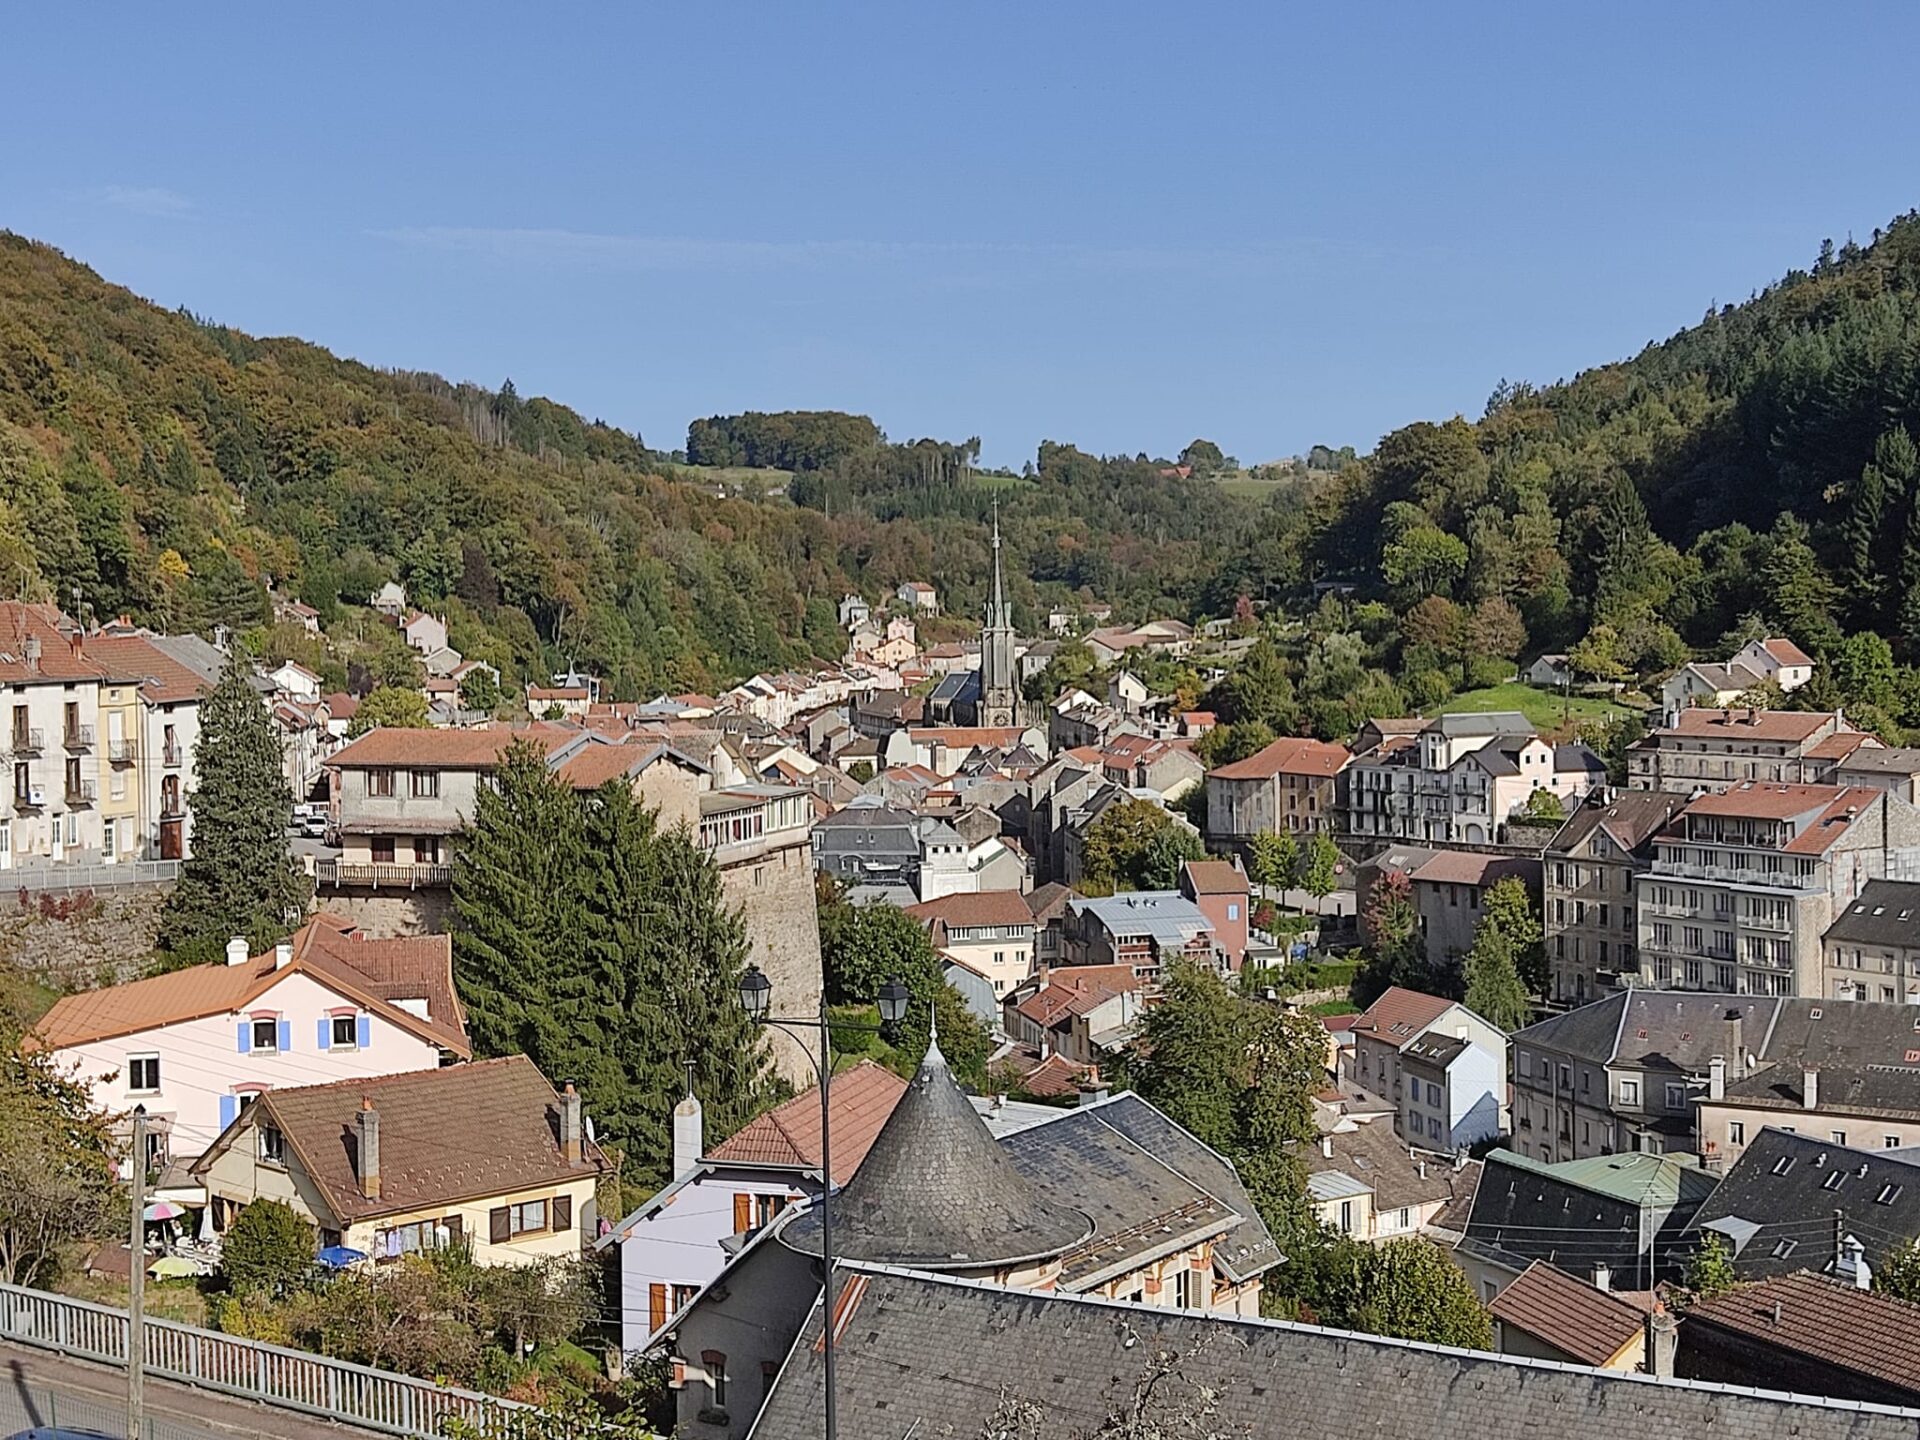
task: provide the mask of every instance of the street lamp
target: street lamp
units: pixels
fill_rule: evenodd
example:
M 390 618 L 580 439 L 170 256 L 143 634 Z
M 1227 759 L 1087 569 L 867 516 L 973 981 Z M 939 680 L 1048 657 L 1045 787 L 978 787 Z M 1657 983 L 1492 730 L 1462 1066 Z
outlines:
M 816 1016 L 776 1017 L 770 1013 L 772 982 L 756 965 L 748 965 L 738 984 L 739 1005 L 755 1024 L 776 1027 L 798 1041 L 816 1074 L 821 1110 L 821 1169 L 822 1191 L 819 1198 L 823 1296 L 822 1352 L 823 1356 L 825 1440 L 837 1440 L 835 1383 L 834 1290 L 831 1217 L 831 1196 L 834 1181 L 830 1133 L 830 1093 L 831 1065 L 829 1020 L 824 1005 Z M 854 1022 L 835 1022 L 842 1028 L 877 1032 L 891 1029 L 903 1019 L 912 1000 L 908 988 L 896 978 L 881 985 L 877 999 L 882 1025 L 869 1026 Z M 815 1027 L 818 1032 L 818 1055 L 808 1049 L 795 1027 Z

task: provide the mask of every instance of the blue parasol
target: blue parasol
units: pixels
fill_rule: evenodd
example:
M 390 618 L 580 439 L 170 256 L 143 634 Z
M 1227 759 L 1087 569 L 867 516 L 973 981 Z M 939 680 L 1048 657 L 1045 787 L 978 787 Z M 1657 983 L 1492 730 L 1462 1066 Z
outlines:
M 367 1253 L 347 1246 L 336 1245 L 321 1249 L 316 1258 L 321 1265 L 333 1269 L 341 1269 L 368 1258 Z

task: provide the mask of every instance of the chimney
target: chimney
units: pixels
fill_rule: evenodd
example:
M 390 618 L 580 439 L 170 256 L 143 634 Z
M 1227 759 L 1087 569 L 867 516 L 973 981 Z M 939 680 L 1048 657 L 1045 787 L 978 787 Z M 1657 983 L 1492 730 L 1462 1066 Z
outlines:
M 1711 1058 L 1709 1068 L 1708 1100 L 1717 1102 L 1725 1098 L 1727 1067 L 1726 1056 L 1716 1055 Z
M 1736 1078 L 1743 1078 L 1745 1074 L 1745 1054 L 1743 1046 L 1743 1021 L 1741 1011 L 1737 1008 L 1730 1008 L 1725 1012 L 1724 1019 L 1726 1038 L 1725 1056 L 1727 1063 L 1733 1067 Z
M 1814 1110 L 1818 1108 L 1819 1100 L 1819 1069 L 1803 1065 L 1803 1109 Z
M 1645 1372 L 1659 1379 L 1673 1379 L 1677 1343 L 1677 1322 L 1657 1301 L 1655 1308 L 1648 1314 L 1645 1324 Z
M 226 965 L 231 966 L 245 965 L 250 957 L 248 940 L 242 936 L 235 936 L 230 939 L 226 947 Z
M 281 969 L 290 964 L 293 957 L 293 946 L 290 940 L 282 940 L 275 945 L 275 970 Z
M 1417 1175 L 1419 1180 L 1424 1182 L 1427 1177 L 1427 1163 L 1425 1159 L 1421 1159 L 1416 1162 Z
M 1846 1234 L 1841 1240 L 1835 1263 L 1835 1276 L 1843 1282 L 1850 1281 L 1857 1289 L 1866 1290 L 1871 1289 L 1872 1271 L 1864 1257 L 1864 1246 L 1854 1235 Z
M 40 667 L 41 651 L 41 640 L 37 634 L 27 634 L 24 643 L 24 658 L 27 670 L 38 673 Z
M 1077 1095 L 1077 1106 L 1088 1106 L 1107 1100 L 1109 1093 L 1108 1088 L 1104 1085 L 1096 1083 L 1089 1083 L 1079 1088 Z
M 381 1181 L 379 1163 L 379 1123 L 378 1114 L 370 1098 L 363 1097 L 358 1117 L 358 1156 L 361 1194 L 368 1199 L 379 1199 L 381 1194 Z
M 1596 1288 L 1603 1291 L 1609 1291 L 1611 1287 L 1611 1272 L 1610 1267 L 1603 1263 L 1595 1266 L 1593 1272 L 1593 1283 Z
M 701 1103 L 693 1094 L 690 1079 L 688 1092 L 676 1106 L 673 1115 L 673 1148 L 672 1165 L 673 1177 L 677 1179 L 687 1174 L 699 1163 L 704 1151 L 703 1110 Z
M 73 656 L 77 658 L 82 656 L 84 651 L 84 638 L 81 632 L 77 629 L 69 635 L 70 650 Z
M 1328 1159 L 1333 1158 L 1333 1142 L 1331 1134 L 1322 1134 L 1320 1142 L 1320 1146 L 1322 1157 Z
M 565 1087 L 562 1099 L 560 1123 L 560 1141 L 563 1161 L 570 1165 L 578 1164 L 582 1157 L 581 1130 L 581 1100 L 570 1081 Z M 675 1158 L 677 1163 L 680 1125 L 678 1107 L 675 1113 Z

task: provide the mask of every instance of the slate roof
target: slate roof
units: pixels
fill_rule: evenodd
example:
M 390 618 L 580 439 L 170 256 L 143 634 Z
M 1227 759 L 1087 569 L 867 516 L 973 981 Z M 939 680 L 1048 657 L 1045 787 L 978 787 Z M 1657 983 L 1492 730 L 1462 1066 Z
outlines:
M 1550 1432 L 1557 1440 L 1664 1440 L 1708 1433 L 1720 1440 L 1913 1440 L 1920 1412 L 1643 1376 L 1427 1345 L 1281 1321 L 1217 1317 L 1080 1296 L 1050 1295 L 883 1267 L 847 1264 L 842 1269 L 835 1354 L 839 1433 L 843 1440 L 999 1434 L 1090 1435 L 1136 1406 L 1144 1408 L 1139 1433 L 1232 1435 L 1251 1440 L 1294 1440 L 1300 1436 L 1366 1436 L 1370 1440 L 1429 1440 L 1450 1421 L 1490 1440 L 1520 1440 Z M 817 1304 L 785 1360 L 751 1433 L 753 1440 L 783 1440 L 818 1434 L 824 1382 Z M 1016 1417 L 1029 1406 L 1037 1418 L 1031 1430 Z
M 1683 1254 L 1681 1232 L 1712 1188 L 1712 1177 L 1697 1169 L 1690 1172 L 1696 1179 L 1681 1178 L 1677 1157 L 1630 1153 L 1552 1166 L 1502 1149 L 1487 1155 L 1461 1246 L 1517 1270 L 1537 1259 L 1590 1272 L 1602 1263 L 1624 1278 L 1640 1273 L 1643 1224 L 1655 1225 L 1650 1252 L 1656 1278 L 1674 1270 Z
M 1679 1074 L 1705 1073 L 1712 1056 L 1725 1053 L 1727 1038 L 1726 1016 L 1737 1012 L 1742 1020 L 1742 1046 L 1760 1055 L 1783 1002 L 1779 999 L 1692 992 L 1635 989 L 1622 991 L 1523 1028 L 1510 1038 L 1515 1047 L 1537 1046 L 1598 1064 L 1616 1064 Z
M 1736 1266 L 1743 1278 L 1762 1278 L 1802 1270 L 1827 1271 L 1834 1261 L 1836 1225 L 1860 1241 L 1870 1265 L 1877 1266 L 1889 1251 L 1920 1235 L 1920 1155 L 1845 1147 L 1769 1126 L 1752 1138 L 1713 1196 L 1695 1216 L 1689 1230 L 1716 1229 L 1733 1240 Z
M 955 1081 L 935 1042 L 855 1173 L 833 1201 L 834 1253 L 850 1258 L 914 1264 L 926 1269 L 975 1269 L 1051 1259 L 1083 1243 L 1094 1231 L 1094 1220 L 1084 1212 L 1051 1204 L 992 1136 Z M 805 1253 L 820 1254 L 819 1212 L 810 1210 L 782 1230 L 782 1242 Z
M 1642 1311 L 1619 1297 L 1546 1262 L 1535 1261 L 1520 1277 L 1500 1291 L 1488 1308 L 1495 1319 L 1540 1340 L 1582 1364 L 1601 1367 L 1641 1335 L 1645 1319 Z
M 1827 942 L 1894 947 L 1920 946 L 1920 883 L 1875 879 L 1867 882 L 1856 899 L 1830 925 L 1822 938 Z
M 201 1175 L 244 1129 L 267 1122 L 278 1128 L 303 1170 L 321 1192 L 334 1218 L 342 1223 L 502 1195 L 599 1175 L 610 1166 L 596 1146 L 582 1138 L 582 1159 L 570 1164 L 563 1158 L 559 1140 L 561 1098 L 526 1055 L 519 1055 L 431 1070 L 266 1091 L 237 1118 L 192 1169 Z M 364 1100 L 370 1100 L 380 1116 L 380 1197 L 361 1195 L 356 1122 Z
M 1506 736 L 1533 736 L 1538 732 L 1520 711 L 1489 711 L 1485 712 L 1458 712 L 1437 717 L 1423 726 L 1422 730 L 1453 737 Z
M 858 1169 L 905 1089 L 908 1082 L 872 1061 L 865 1060 L 834 1078 L 830 1097 L 836 1184 L 844 1184 Z M 820 1107 L 817 1087 L 810 1088 L 755 1118 L 735 1134 L 708 1151 L 707 1159 L 739 1163 L 785 1166 L 816 1170 L 821 1166 Z
M 1803 1356 L 1836 1370 L 1920 1392 L 1920 1306 L 1801 1270 L 1751 1284 L 1690 1305 L 1683 1326 L 1689 1333 L 1702 1326 L 1735 1335 L 1766 1348 Z
M 1909 1120 L 1920 1111 L 1920 1065 L 1893 1064 L 1858 1067 L 1819 1066 L 1816 1114 L 1842 1116 L 1883 1117 Z M 1744 1108 L 1804 1112 L 1804 1066 L 1782 1062 L 1725 1087 L 1728 1102 Z
M 1881 774 L 1901 776 L 1920 775 L 1920 748 L 1868 746 L 1851 750 L 1834 769 L 1852 774 Z M 1865 739 L 1861 736 L 1846 738 Z

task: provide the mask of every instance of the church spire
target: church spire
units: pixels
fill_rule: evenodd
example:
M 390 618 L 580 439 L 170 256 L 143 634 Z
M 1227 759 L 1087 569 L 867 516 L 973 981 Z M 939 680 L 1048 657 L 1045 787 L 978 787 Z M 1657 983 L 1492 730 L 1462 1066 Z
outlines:
M 998 523 L 998 498 L 993 502 L 992 572 L 984 628 L 989 631 L 1012 628 L 1006 597 L 1002 570 L 1001 541 Z

